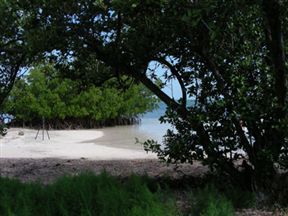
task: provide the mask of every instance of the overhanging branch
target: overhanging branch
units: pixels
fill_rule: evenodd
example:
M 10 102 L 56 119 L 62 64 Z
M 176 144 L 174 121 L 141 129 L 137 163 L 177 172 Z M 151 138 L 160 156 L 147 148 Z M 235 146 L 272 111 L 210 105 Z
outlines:
M 181 88 L 182 96 L 182 106 L 185 107 L 186 107 L 187 103 L 187 91 L 184 83 L 181 76 L 173 65 L 165 59 L 163 58 L 157 58 L 153 59 L 153 60 L 157 61 L 162 64 L 168 67 L 173 75 L 175 76 Z

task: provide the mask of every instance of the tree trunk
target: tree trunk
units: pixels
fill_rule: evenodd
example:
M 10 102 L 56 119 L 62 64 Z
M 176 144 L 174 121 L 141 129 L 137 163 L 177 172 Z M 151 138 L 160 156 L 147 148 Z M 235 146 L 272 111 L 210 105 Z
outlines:
M 268 46 L 270 62 L 271 62 L 271 68 L 274 72 L 275 76 L 275 90 L 279 105 L 282 109 L 284 107 L 287 97 L 287 73 L 285 65 L 285 61 L 284 42 L 283 38 L 281 18 L 280 9 L 280 4 L 279 0 L 263 0 L 264 24 L 264 28 L 266 36 L 266 41 Z

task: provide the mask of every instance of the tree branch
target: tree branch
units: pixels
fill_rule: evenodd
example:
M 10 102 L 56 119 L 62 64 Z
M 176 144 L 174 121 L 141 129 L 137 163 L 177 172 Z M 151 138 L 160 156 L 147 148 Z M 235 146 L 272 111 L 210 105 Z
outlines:
M 153 59 L 153 60 L 157 61 L 162 64 L 168 67 L 173 75 L 175 76 L 178 81 L 179 84 L 181 88 L 182 96 L 182 101 L 183 99 L 182 106 L 185 107 L 186 107 L 187 103 L 187 91 L 184 83 L 180 75 L 176 69 L 173 65 L 163 58 L 157 58 Z
M 172 108 L 172 109 L 176 109 L 178 110 L 180 106 L 175 100 L 171 98 L 166 94 L 156 85 L 148 78 L 147 77 L 145 73 L 137 72 L 132 72 L 128 74 L 130 75 L 136 79 L 140 81 L 149 89 L 160 99 L 168 106 Z
M 125 71 L 129 72 L 129 75 L 140 81 L 150 90 L 156 95 L 165 103 L 171 108 L 175 110 L 183 120 L 186 120 L 190 124 L 192 129 L 196 131 L 199 138 L 199 141 L 203 147 L 204 151 L 209 155 L 214 155 L 212 156 L 217 157 L 217 153 L 213 148 L 208 132 L 205 129 L 202 122 L 198 121 L 189 121 L 188 118 L 189 114 L 190 114 L 186 107 L 184 107 L 179 104 L 174 100 L 172 99 L 162 91 L 148 78 L 147 77 L 145 73 L 140 71 L 131 71 L 128 67 Z
M 0 105 L 1 107 L 3 103 L 6 98 L 13 87 L 16 79 L 17 77 L 18 72 L 22 63 L 24 59 L 24 54 L 15 64 L 11 69 L 11 71 L 6 73 L 10 73 L 10 77 L 6 87 L 4 88 L 3 92 L 0 93 Z

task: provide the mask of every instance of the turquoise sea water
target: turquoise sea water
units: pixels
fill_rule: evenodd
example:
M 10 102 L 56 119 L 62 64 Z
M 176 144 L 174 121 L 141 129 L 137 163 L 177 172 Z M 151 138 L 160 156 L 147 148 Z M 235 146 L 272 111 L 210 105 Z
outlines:
M 160 103 L 159 107 L 151 112 L 149 112 L 143 115 L 141 119 L 141 123 L 138 127 L 139 131 L 141 131 L 146 134 L 152 136 L 150 137 L 160 142 L 161 141 L 164 134 L 166 133 L 167 129 L 171 128 L 172 127 L 168 124 L 161 124 L 159 120 L 160 117 L 165 114 L 166 106 L 162 103 Z

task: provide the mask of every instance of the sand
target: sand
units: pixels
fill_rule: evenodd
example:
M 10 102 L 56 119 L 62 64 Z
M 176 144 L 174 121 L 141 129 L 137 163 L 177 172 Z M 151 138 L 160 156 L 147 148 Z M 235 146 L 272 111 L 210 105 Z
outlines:
M 141 145 L 135 145 L 134 137 L 129 137 L 125 136 L 124 142 L 131 142 L 126 145 L 122 145 L 120 141 L 118 147 L 113 141 L 123 139 L 123 135 L 121 138 L 121 133 L 116 134 L 110 133 L 114 131 L 98 130 L 53 130 L 49 131 L 50 141 L 45 130 L 43 141 L 42 132 L 41 130 L 36 140 L 35 138 L 38 130 L 14 128 L 8 130 L 8 134 L 0 139 L 0 158 L 49 158 L 72 159 L 79 159 L 83 158 L 91 160 L 115 160 L 148 159 L 156 159 L 155 155 L 151 153 L 146 153 Z M 19 135 L 20 130 L 24 132 L 24 135 Z
M 45 130 L 43 141 L 41 130 L 36 140 L 37 130 L 15 128 L 9 129 L 8 134 L 0 139 L 1 154 L 0 161 L 0 176 L 15 178 L 25 181 L 31 181 L 40 180 L 41 182 L 48 183 L 65 174 L 72 175 L 87 171 L 91 171 L 97 174 L 105 170 L 113 175 L 125 177 L 133 173 L 140 175 L 146 175 L 153 177 L 169 176 L 176 179 L 185 176 L 193 176 L 198 177 L 207 172 L 207 168 L 197 163 L 191 165 L 187 164 L 166 166 L 168 164 L 158 161 L 156 155 L 151 153 L 146 153 L 141 145 L 135 145 L 135 136 L 142 136 L 132 127 L 112 127 L 99 130 L 65 130 L 49 131 L 50 141 Z M 19 134 L 19 131 L 24 132 L 24 136 Z M 142 138 L 147 138 L 143 135 Z
M 104 170 L 111 175 L 122 178 L 126 178 L 132 174 L 140 175 L 147 175 L 152 178 L 161 179 L 161 178 L 180 179 L 185 176 L 191 180 L 195 179 L 194 184 L 201 183 L 198 178 L 202 176 L 208 171 L 208 168 L 202 165 L 198 162 L 192 165 L 188 164 L 184 164 L 176 165 L 163 163 L 155 159 L 119 160 L 102 160 L 102 161 L 83 159 L 70 159 L 48 158 L 35 159 L 27 158 L 18 159 L 2 158 L 0 160 L 0 176 L 5 177 L 16 178 L 24 182 L 37 181 L 45 183 L 50 183 L 64 175 L 72 175 L 72 176 L 87 172 L 91 172 L 98 174 Z

